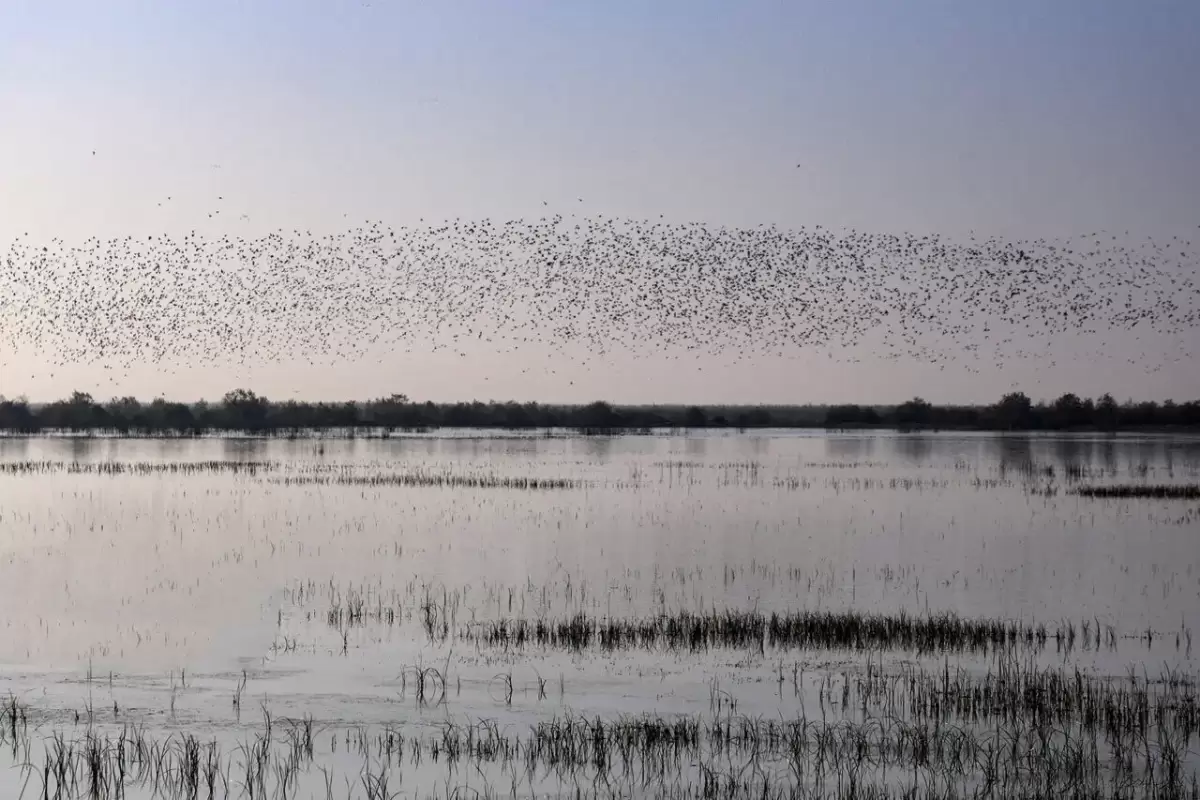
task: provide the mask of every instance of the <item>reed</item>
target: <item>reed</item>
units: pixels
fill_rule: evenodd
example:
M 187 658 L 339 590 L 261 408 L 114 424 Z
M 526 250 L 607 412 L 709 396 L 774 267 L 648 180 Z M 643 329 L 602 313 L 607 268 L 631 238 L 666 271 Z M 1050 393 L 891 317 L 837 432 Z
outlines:
M 1102 499 L 1116 499 L 1141 498 L 1183 500 L 1200 500 L 1200 484 L 1163 484 L 1157 485 L 1135 484 L 1119 484 L 1117 485 L 1089 485 L 1077 486 L 1070 491 L 1074 494 L 1082 497 Z
M 591 648 L 610 650 L 637 648 L 676 651 L 701 651 L 716 648 L 734 648 L 754 651 L 798 649 L 831 649 L 861 651 L 884 649 L 925 653 L 958 652 L 982 653 L 1015 649 L 1040 650 L 1052 644 L 1059 649 L 1115 647 L 1115 631 L 1104 638 L 1099 630 L 1080 636 L 1074 625 L 1063 624 L 1050 629 L 1045 624 L 997 619 L 966 619 L 949 612 L 917 616 L 905 614 L 879 614 L 856 611 L 808 611 L 772 613 L 733 610 L 698 613 L 684 611 L 639 619 L 617 619 L 577 614 L 557 619 L 502 619 L 463 626 L 458 637 L 483 646 L 511 648 L 539 647 L 583 651 Z
M 272 479 L 276 483 L 289 486 L 335 485 L 377 488 L 384 487 L 429 488 L 509 489 L 535 491 L 575 489 L 586 488 L 588 483 L 580 479 L 549 477 L 504 476 L 491 474 L 461 474 L 414 471 L 405 473 L 362 475 L 345 475 L 327 476 L 313 475 L 291 476 Z
M 394 797 L 393 780 L 402 768 L 445 768 L 449 794 L 464 796 L 464 785 L 450 783 L 468 765 L 483 781 L 473 792 L 498 795 L 500 786 L 528 786 L 529 795 L 557 797 L 642 796 L 669 797 L 966 797 L 1196 798 L 1194 750 L 1200 728 L 1194 677 L 1168 671 L 1157 678 L 1098 679 L 1064 669 L 1034 668 L 1009 659 L 981 676 L 961 671 L 908 668 L 889 673 L 871 659 L 858 673 L 821 676 L 821 718 L 740 716 L 730 694 L 714 683 L 711 713 L 669 717 L 647 714 L 600 718 L 565 714 L 510 731 L 493 721 L 395 724 L 356 726 L 332 733 L 330 750 L 360 757 L 364 765 L 347 797 Z M 133 788 L 161 798 L 301 798 L 313 790 L 333 792 L 332 773 L 321 765 L 314 771 L 316 735 L 312 718 L 276 720 L 265 707 L 260 726 L 231 751 L 184 731 L 156 741 L 131 724 L 106 733 L 89 726 L 73 739 L 56 729 L 44 741 L 39 755 L 19 762 L 27 786 L 40 798 L 120 798 Z M 2 713 L 5 739 L 31 740 L 27 710 L 11 696 Z M 501 687 L 513 685 L 511 673 L 498 675 Z

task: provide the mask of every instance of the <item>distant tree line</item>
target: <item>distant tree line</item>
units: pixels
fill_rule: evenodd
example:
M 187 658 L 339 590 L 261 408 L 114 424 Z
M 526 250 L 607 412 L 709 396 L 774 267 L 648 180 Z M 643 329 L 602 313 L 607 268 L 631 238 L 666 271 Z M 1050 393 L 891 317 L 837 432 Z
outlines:
M 325 402 L 271 401 L 244 388 L 228 392 L 219 402 L 180 403 L 159 399 L 144 403 L 130 396 L 97 403 L 89 393 L 75 392 L 66 399 L 42 405 L 0 398 L 0 431 L 15 433 L 104 431 L 132 435 L 197 435 L 212 432 L 246 432 L 255 434 L 288 435 L 306 430 L 368 428 L 390 431 L 452 427 L 505 428 L 567 428 L 588 431 L 636 430 L 660 427 L 719 428 L 793 427 L 1015 430 L 1115 430 L 1139 428 L 1200 427 L 1200 402 L 1118 402 L 1109 394 L 1090 400 L 1068 393 L 1051 402 L 1034 402 L 1021 392 L 1009 393 L 991 406 L 934 405 L 918 397 L 895 406 L 851 405 L 815 406 L 619 406 L 600 401 L 578 406 L 507 402 L 416 403 L 401 393 L 365 402 Z
M 1053 401 L 1035 403 L 1023 392 L 1005 394 L 996 404 L 981 406 L 934 405 L 919 397 L 895 406 L 885 407 L 850 405 L 831 406 L 826 411 L 824 426 L 831 427 L 881 426 L 895 428 L 1006 430 L 1034 431 L 1039 430 L 1088 430 L 1109 431 L 1121 429 L 1200 427 L 1200 400 L 1178 403 L 1170 400 L 1160 403 L 1151 401 L 1119 403 L 1108 393 L 1096 399 L 1084 399 L 1073 393 L 1065 393 Z

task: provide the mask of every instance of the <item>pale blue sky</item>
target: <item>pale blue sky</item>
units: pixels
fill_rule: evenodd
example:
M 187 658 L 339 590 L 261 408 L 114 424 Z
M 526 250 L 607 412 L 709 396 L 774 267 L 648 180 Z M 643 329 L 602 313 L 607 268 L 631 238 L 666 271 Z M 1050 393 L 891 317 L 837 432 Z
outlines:
M 0 242 L 19 235 L 76 239 L 190 230 L 262 233 L 281 226 L 331 229 L 366 218 L 411 225 L 421 218 L 539 215 L 544 208 L 718 223 L 849 226 L 871 230 L 1064 236 L 1104 228 L 1193 236 L 1200 215 L 1200 2 L 1098 0 L 842 2 L 388 2 L 83 2 L 0 2 Z M 567 363 L 540 382 L 508 380 L 494 361 L 397 360 L 386 376 L 347 365 L 337 379 L 284 367 L 241 376 L 198 369 L 168 382 L 150 367 L 121 383 L 86 368 L 44 375 L 30 353 L 0 359 L 0 393 L 51 396 L 80 385 L 98 392 L 216 394 L 236 379 L 257 380 L 268 393 L 373 393 L 401 389 L 418 396 L 755 400 L 897 399 L 917 392 L 946 399 L 985 398 L 1015 383 L 1048 393 L 1071 389 L 1179 396 L 1200 394 L 1199 371 L 1108 373 L 1105 380 L 1028 367 L 981 377 L 890 367 L 799 362 L 783 371 L 769 364 L 720 365 L 645 387 L 663 368 L 642 360 L 574 375 Z M 216 194 L 226 198 L 224 220 L 209 221 Z M 766 396 L 732 396 L 749 384 Z

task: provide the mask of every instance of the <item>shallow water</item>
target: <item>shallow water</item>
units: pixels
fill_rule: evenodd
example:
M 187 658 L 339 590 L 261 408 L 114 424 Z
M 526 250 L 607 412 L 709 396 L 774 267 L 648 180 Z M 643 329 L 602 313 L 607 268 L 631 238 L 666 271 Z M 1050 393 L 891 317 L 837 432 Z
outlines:
M 262 706 L 277 717 L 313 716 L 330 764 L 347 769 L 331 749 L 340 729 L 393 724 L 435 729 L 448 721 L 490 719 L 510 731 L 568 714 L 615 719 L 627 714 L 682 715 L 720 712 L 722 697 L 747 716 L 812 714 L 834 682 L 862 672 L 870 653 L 829 648 L 584 649 L 488 644 L 479 635 L 492 620 L 556 620 L 578 613 L 615 621 L 677 612 L 843 610 L 922 616 L 942 612 L 1104 632 L 1104 646 L 1049 646 L 1024 653 L 1030 665 L 1075 665 L 1095 677 L 1197 671 L 1190 630 L 1200 613 L 1200 502 L 1156 499 L 1097 500 L 1070 494 L 1080 483 L 1195 483 L 1200 475 L 1200 439 L 1162 436 L 1020 436 L 762 431 L 608 437 L 480 435 L 474 432 L 368 439 L 0 439 L 0 690 L 30 707 L 39 731 L 135 723 L 164 736 L 180 730 L 231 741 L 262 724 Z M 988 672 L 997 656 L 966 652 L 919 654 L 885 648 L 874 655 L 889 670 L 924 666 Z M 422 766 L 421 794 L 459 783 Z M 418 674 L 432 665 L 440 680 L 419 703 Z M 245 675 L 240 707 L 232 700 Z

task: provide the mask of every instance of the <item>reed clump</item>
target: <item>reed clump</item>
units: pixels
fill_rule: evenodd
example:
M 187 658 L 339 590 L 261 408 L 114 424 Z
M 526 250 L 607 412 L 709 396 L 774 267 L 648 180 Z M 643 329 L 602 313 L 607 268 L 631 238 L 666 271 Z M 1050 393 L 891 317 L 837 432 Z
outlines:
M 632 648 L 696 651 L 718 648 L 735 648 L 751 650 L 811 648 L 862 651 L 884 649 L 906 650 L 920 653 L 943 652 L 983 652 L 1021 648 L 1040 651 L 1053 641 L 1060 648 L 1077 645 L 1099 646 L 1099 639 L 1077 640 L 1074 627 L 1062 626 L 1050 631 L 1045 625 L 1011 620 L 962 618 L 950 612 L 919 616 L 905 614 L 875 614 L 856 611 L 804 611 L 765 614 L 757 611 L 680 612 L 639 619 L 615 619 L 576 614 L 560 619 L 502 619 L 474 624 L 460 630 L 460 637 L 486 646 L 520 648 L 527 647 L 614 650 Z
M 586 482 L 578 479 L 549 477 L 504 476 L 491 474 L 461 474 L 414 471 L 403 473 L 360 475 L 299 475 L 273 479 L 276 483 L 292 486 L 333 485 L 370 487 L 508 489 L 537 491 L 548 490 L 579 489 L 587 486 Z
M 256 475 L 260 473 L 281 470 L 286 465 L 273 461 L 248 461 L 226 460 L 142 462 L 134 461 L 26 461 L 0 462 L 0 475 L 52 474 L 59 473 L 75 475 L 118 475 L 141 476 L 166 474 L 173 475 L 184 475 L 214 473 Z
M 1196 798 L 1193 751 L 1200 730 L 1194 677 L 1168 672 L 1156 678 L 1100 679 L 1062 668 L 1036 668 L 1009 658 L 984 674 L 912 667 L 890 672 L 869 658 L 864 671 L 822 675 L 816 712 L 760 717 L 736 713 L 736 702 L 714 701 L 709 713 L 675 715 L 635 714 L 606 718 L 567 714 L 508 729 L 494 720 L 396 723 L 335 729 L 328 737 L 330 755 L 340 753 L 364 764 L 358 776 L 345 776 L 348 797 L 390 797 L 401 770 L 443 768 L 447 785 L 468 773 L 478 776 L 472 797 L 514 793 L 553 797 L 643 796 L 691 798 L 920 797 Z M 31 797 L 119 799 L 132 790 L 163 799 L 334 797 L 332 775 L 320 765 L 325 794 L 313 770 L 321 754 L 315 744 L 320 733 L 311 717 L 279 721 L 264 709 L 261 724 L 231 750 L 186 732 L 155 739 L 133 724 L 105 733 L 89 725 L 74 738 L 57 729 L 33 748 L 25 709 L 12 697 L 0 712 L 0 741 L 22 741 L 18 763 Z
M 249 461 L 227 460 L 141 462 L 129 461 L 25 461 L 0 462 L 0 475 L 15 476 L 57 474 L 113 476 L 153 476 L 157 475 L 188 476 L 206 474 L 225 474 L 251 477 L 273 475 L 272 482 L 284 485 L 336 485 L 373 487 L 448 488 L 486 488 L 532 490 L 581 489 L 591 484 L 578 478 L 536 476 L 508 476 L 485 472 L 459 472 L 417 469 L 400 472 L 381 472 L 373 470 L 363 475 L 355 464 L 288 464 L 276 461 Z
M 1137 484 L 1116 484 L 1114 485 L 1085 485 L 1072 488 L 1071 493 L 1083 497 L 1102 499 L 1117 499 L 1138 498 L 1200 500 L 1200 484 L 1161 484 L 1157 485 Z

